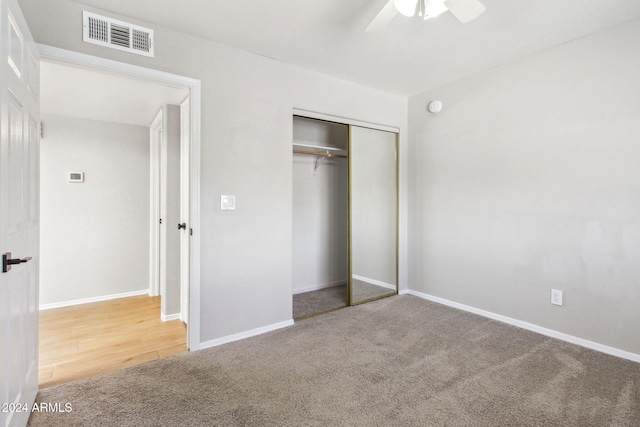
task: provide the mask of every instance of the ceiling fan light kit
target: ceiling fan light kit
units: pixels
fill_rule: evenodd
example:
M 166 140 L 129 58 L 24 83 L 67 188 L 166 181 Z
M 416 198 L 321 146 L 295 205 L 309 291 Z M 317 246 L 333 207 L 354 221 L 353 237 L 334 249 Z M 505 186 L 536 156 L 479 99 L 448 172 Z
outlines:
M 382 9 L 373 19 L 365 29 L 366 32 L 372 32 L 377 31 L 387 26 L 398 13 L 408 17 L 412 17 L 417 15 L 423 18 L 424 20 L 435 17 L 447 11 L 451 12 L 461 23 L 466 23 L 476 18 L 485 11 L 484 5 L 478 0 L 389 0 Z
M 394 5 L 397 11 L 405 16 L 410 17 L 417 15 L 424 18 L 425 20 L 429 18 L 435 17 L 448 10 L 445 4 L 445 0 L 394 0 Z

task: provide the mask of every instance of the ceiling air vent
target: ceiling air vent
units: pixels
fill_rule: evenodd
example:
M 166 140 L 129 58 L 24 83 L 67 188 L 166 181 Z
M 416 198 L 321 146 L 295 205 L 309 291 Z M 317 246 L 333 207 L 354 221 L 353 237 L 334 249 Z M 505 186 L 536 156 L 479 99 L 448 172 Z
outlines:
M 84 11 L 83 14 L 83 41 L 90 43 L 152 57 L 154 56 L 153 30 Z

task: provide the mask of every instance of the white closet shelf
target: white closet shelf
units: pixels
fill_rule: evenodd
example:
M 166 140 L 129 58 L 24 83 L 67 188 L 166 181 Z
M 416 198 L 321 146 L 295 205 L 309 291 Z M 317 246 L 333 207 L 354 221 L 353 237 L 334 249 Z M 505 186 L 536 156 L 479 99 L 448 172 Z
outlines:
M 311 144 L 293 143 L 294 148 L 295 147 L 308 148 L 329 151 L 346 152 L 346 150 L 340 148 L 327 146 L 313 145 Z

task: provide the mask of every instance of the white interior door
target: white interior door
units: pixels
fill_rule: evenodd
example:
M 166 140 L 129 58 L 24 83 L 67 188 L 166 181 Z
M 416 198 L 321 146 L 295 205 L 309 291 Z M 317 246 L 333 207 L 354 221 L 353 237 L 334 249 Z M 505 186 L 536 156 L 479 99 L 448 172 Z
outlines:
M 9 406 L 0 408 L 0 426 L 26 426 L 31 408 L 38 390 L 38 313 L 39 211 L 39 55 L 16 0 L 0 0 L 1 59 L 0 70 L 0 131 L 1 135 L 0 164 L 0 252 L 3 256 L 3 266 L 0 281 L 0 402 Z
M 191 221 L 190 214 L 190 163 L 191 157 L 190 148 L 191 144 L 190 135 L 191 124 L 190 113 L 190 99 L 188 96 L 180 106 L 180 202 L 180 211 L 181 223 L 187 224 L 180 236 L 180 247 L 181 261 L 180 265 L 181 279 L 180 315 L 183 322 L 188 324 L 189 314 L 190 260 Z
M 161 320 L 166 321 L 181 318 L 181 284 L 182 278 L 181 265 L 183 261 L 181 251 L 182 240 L 187 228 L 187 220 L 183 220 L 181 209 L 181 107 L 174 105 L 164 105 L 160 110 L 150 126 L 151 160 L 151 206 L 150 275 L 151 284 L 150 291 L 151 296 L 161 295 Z

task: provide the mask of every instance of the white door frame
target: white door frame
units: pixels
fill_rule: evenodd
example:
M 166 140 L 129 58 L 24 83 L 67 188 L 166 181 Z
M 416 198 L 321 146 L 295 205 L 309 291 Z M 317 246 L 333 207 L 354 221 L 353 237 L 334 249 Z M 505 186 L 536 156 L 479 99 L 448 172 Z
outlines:
M 111 60 L 45 45 L 37 44 L 42 59 L 49 61 L 109 72 L 126 76 L 160 83 L 189 90 L 190 127 L 190 204 L 190 221 L 186 226 L 192 230 L 189 247 L 190 259 L 189 313 L 187 333 L 187 346 L 192 352 L 201 348 L 200 327 L 200 181 L 201 162 L 200 158 L 201 146 L 201 84 L 200 80 Z

